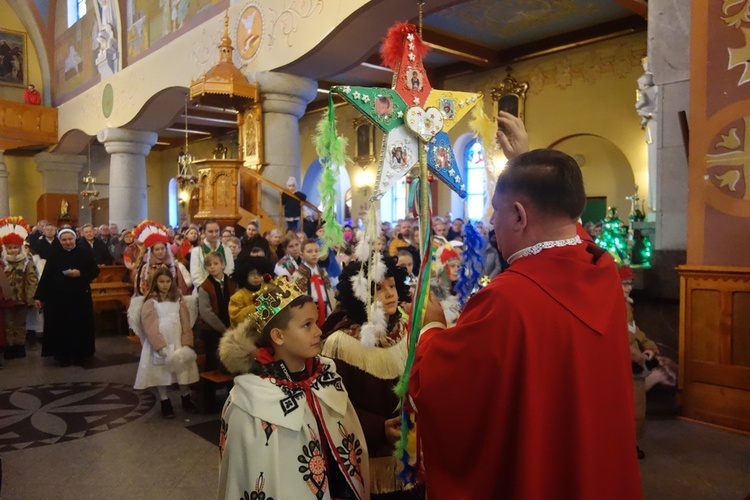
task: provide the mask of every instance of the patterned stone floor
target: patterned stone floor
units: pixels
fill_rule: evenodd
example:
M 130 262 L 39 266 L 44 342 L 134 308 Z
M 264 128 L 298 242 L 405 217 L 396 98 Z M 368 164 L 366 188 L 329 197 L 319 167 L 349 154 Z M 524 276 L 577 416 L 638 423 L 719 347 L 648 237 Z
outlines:
M 152 393 L 145 391 L 136 392 L 128 386 L 103 382 L 70 382 L 72 383 L 48 384 L 0 391 L 0 452 L 16 450 L 66 442 L 110 430 L 142 416 L 154 406 L 155 398 Z
M 178 393 L 171 394 L 177 417 L 173 420 L 163 420 L 150 392 L 132 390 L 137 363 L 118 364 L 90 369 L 75 367 L 61 368 L 47 364 L 35 350 L 27 359 L 9 361 L 0 373 L 0 455 L 3 465 L 3 483 L 0 496 L 3 500 L 46 498 L 58 500 L 114 499 L 184 499 L 194 500 L 215 498 L 218 478 L 218 449 L 213 443 L 187 428 L 210 424 L 218 415 L 186 415 L 180 411 Z M 644 495 L 647 500 L 694 499 L 742 499 L 750 493 L 750 437 L 676 419 L 648 420 L 645 438 L 641 444 L 648 457 L 640 462 Z M 104 360 L 137 353 L 138 349 L 121 337 L 97 338 L 97 356 Z

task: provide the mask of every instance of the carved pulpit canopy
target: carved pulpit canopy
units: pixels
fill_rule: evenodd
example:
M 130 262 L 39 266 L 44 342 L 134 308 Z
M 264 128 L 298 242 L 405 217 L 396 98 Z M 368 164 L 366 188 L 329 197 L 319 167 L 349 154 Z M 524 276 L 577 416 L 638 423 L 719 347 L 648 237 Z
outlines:
M 250 107 L 259 100 L 259 95 L 257 87 L 251 84 L 232 61 L 233 46 L 228 33 L 228 15 L 226 13 L 224 34 L 219 45 L 220 62 L 195 81 L 191 81 L 190 90 L 190 99 L 205 105 L 225 108 L 233 108 L 241 112 Z

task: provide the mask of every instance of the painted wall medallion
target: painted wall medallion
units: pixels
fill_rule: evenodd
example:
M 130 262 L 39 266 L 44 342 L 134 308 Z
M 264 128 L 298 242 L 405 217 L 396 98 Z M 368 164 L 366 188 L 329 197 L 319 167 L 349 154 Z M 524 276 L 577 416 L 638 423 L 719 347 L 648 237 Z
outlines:
M 103 114 L 105 118 L 109 118 L 113 110 L 114 100 L 114 95 L 113 88 L 111 84 L 107 83 L 103 89 L 101 105 Z
M 238 52 L 243 60 L 251 60 L 257 53 L 261 44 L 263 28 L 262 19 L 262 15 L 259 9 L 254 6 L 248 6 L 242 13 L 239 18 L 236 35 Z
M 750 191 L 747 185 L 750 178 L 750 115 L 729 124 L 713 139 L 708 153 L 705 158 L 707 178 L 720 192 L 729 197 L 746 201 L 750 199 Z

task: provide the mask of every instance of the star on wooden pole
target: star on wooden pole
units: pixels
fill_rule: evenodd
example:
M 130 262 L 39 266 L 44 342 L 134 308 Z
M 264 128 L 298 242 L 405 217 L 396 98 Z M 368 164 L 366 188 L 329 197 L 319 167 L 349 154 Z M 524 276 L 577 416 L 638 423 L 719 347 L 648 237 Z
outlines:
M 418 35 L 414 32 L 406 34 L 401 61 L 394 76 L 392 88 L 363 87 L 359 86 L 333 86 L 331 91 L 341 96 L 361 112 L 385 133 L 376 183 L 371 200 L 378 200 L 412 168 L 419 162 L 420 157 L 424 155 L 430 171 L 464 199 L 466 195 L 466 186 L 456 160 L 448 133 L 482 98 L 482 93 L 461 92 L 433 89 L 424 68 L 421 56 L 416 49 Z

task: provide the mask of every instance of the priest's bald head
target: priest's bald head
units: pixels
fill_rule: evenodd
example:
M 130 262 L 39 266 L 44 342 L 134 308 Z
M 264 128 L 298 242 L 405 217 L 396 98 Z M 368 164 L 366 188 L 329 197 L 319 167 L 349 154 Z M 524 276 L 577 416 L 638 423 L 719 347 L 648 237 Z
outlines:
M 562 152 L 546 149 L 538 149 L 520 155 L 512 159 L 498 178 L 492 204 L 495 211 L 492 220 L 497 237 L 498 247 L 507 259 L 519 250 L 542 242 L 568 239 L 576 236 L 576 224 L 583 211 L 586 200 L 581 171 L 575 160 Z

